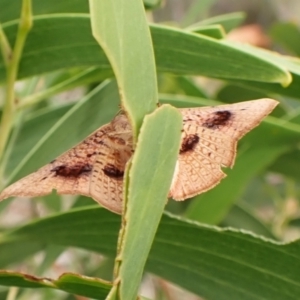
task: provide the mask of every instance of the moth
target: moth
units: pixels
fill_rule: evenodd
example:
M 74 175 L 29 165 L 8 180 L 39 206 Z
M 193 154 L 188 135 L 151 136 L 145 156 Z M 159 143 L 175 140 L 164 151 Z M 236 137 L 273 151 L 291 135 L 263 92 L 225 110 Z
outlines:
M 122 213 L 122 196 L 124 169 L 134 150 L 131 126 L 125 114 L 119 114 L 109 123 L 101 127 L 80 143 L 35 172 L 27 176 L 4 189 L 0 195 L 0 200 L 13 196 L 28 197 L 42 196 L 51 193 L 54 189 L 59 194 L 81 194 L 92 198 L 106 208 L 116 213 Z M 233 166 L 236 154 L 237 141 L 248 132 L 255 127 L 274 109 L 278 102 L 271 99 L 261 99 L 211 107 L 191 108 L 179 109 L 182 115 L 183 123 L 181 134 L 181 144 L 169 193 L 169 197 L 179 201 L 187 199 L 211 189 L 216 185 L 226 176 L 220 168 Z

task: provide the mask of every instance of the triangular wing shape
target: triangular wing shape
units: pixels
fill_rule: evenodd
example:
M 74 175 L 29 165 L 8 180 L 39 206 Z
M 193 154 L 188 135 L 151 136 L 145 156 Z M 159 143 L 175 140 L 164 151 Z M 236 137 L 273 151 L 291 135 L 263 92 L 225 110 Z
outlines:
M 183 116 L 183 127 L 181 141 L 181 147 L 170 191 L 169 196 L 176 200 L 183 200 L 189 198 L 213 188 L 220 180 L 226 176 L 221 170 L 221 166 L 232 167 L 234 163 L 236 152 L 237 141 L 248 132 L 259 124 L 263 118 L 271 112 L 278 103 L 277 101 L 270 99 L 258 99 L 260 100 L 247 101 L 239 103 L 210 107 L 179 109 Z
M 25 177 L 3 190 L 0 196 L 0 200 L 13 196 L 32 197 L 45 195 L 50 193 L 55 189 L 58 194 L 79 194 L 91 197 L 105 207 L 117 213 L 121 213 L 122 208 L 121 204 L 122 200 L 122 182 L 125 165 L 132 152 L 132 142 L 130 126 L 127 119 L 124 115 L 118 115 L 112 122 L 103 126 L 93 133 L 83 141 L 48 164 L 35 172 Z M 101 192 L 95 187 L 100 186 L 95 183 L 95 179 L 103 183 Z M 112 176 L 114 166 L 118 171 L 118 176 Z M 112 159 L 120 152 L 125 152 L 117 159 Z M 109 202 L 110 197 L 115 200 Z M 113 188 L 117 191 L 113 193 Z
M 0 200 L 13 196 L 20 196 L 31 197 L 49 194 L 54 189 L 60 194 L 79 194 L 89 196 L 111 211 L 118 213 L 122 212 L 123 177 L 126 164 L 133 152 L 132 133 L 127 117 L 121 114 L 114 118 L 112 122 L 101 127 L 82 142 L 37 171 L 27 176 L 6 188 L 0 195 Z M 271 99 L 260 99 L 238 103 L 211 107 L 179 109 L 183 117 L 183 127 L 181 139 L 181 146 L 170 190 L 169 196 L 177 200 L 183 200 L 194 196 L 214 187 L 226 175 L 221 171 L 222 166 L 232 167 L 235 158 L 237 141 L 250 130 L 259 124 L 262 119 L 271 112 L 278 102 Z

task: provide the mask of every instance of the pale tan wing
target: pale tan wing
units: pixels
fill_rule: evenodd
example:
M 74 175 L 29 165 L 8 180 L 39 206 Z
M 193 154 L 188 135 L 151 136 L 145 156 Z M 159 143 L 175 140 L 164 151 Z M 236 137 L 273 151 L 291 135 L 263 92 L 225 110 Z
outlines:
M 221 170 L 221 166 L 232 167 L 235 159 L 237 141 L 244 135 L 260 123 L 263 118 L 271 112 L 278 103 L 277 101 L 270 99 L 260 99 L 258 100 L 249 101 L 233 104 L 223 105 L 211 107 L 180 109 L 183 116 L 183 130 L 181 140 L 181 147 L 171 186 L 169 196 L 176 200 L 183 200 L 194 196 L 210 189 L 220 182 L 220 180 L 226 176 Z
M 107 208 L 115 212 L 122 213 L 123 186 L 123 178 L 126 164 L 132 155 L 133 151 L 132 140 L 132 133 L 130 125 L 126 117 L 123 114 L 122 119 L 117 122 L 113 121 L 112 126 L 113 130 L 106 135 L 106 139 L 103 142 L 97 156 L 92 174 L 90 191 L 93 198 Z
M 93 197 L 90 190 L 94 167 L 101 151 L 106 148 L 105 144 L 109 143 L 109 135 L 115 132 L 116 128 L 115 124 L 124 122 L 124 116 L 120 115 L 115 118 L 112 122 L 103 126 L 93 133 L 82 142 L 35 172 L 25 177 L 3 190 L 0 196 L 0 200 L 13 196 L 28 197 L 42 196 L 50 193 L 55 189 L 60 194 L 79 194 Z M 104 202 L 100 196 L 93 198 L 107 208 L 111 209 L 106 200 Z M 109 153 L 115 152 L 112 149 Z M 120 212 L 119 208 L 116 212 Z M 128 123 L 126 119 L 126 124 Z

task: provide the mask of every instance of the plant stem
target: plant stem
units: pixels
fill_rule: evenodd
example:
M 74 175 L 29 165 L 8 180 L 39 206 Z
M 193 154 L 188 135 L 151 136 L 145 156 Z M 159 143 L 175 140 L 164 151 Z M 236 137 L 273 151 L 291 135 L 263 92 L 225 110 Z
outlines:
M 19 288 L 17 287 L 11 287 L 9 290 L 6 300 L 15 300 L 19 291 Z
M 2 117 L 0 125 L 0 159 L 2 160 L 3 155 L 10 133 L 12 127 L 16 109 L 16 103 L 14 87 L 17 77 L 21 56 L 28 33 L 32 26 L 31 0 L 23 0 L 22 5 L 21 17 L 17 36 L 16 40 L 12 54 L 9 58 L 7 66 L 7 76 L 5 102 L 4 104 Z
M 0 47 L 2 54 L 4 63 L 7 68 L 9 63 L 9 62 L 12 52 L 11 47 L 5 34 L 3 30 L 1 24 L 0 26 Z

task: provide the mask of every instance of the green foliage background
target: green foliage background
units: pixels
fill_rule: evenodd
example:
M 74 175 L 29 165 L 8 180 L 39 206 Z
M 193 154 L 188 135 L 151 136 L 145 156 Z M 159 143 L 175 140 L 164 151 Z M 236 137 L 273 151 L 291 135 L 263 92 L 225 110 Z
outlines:
M 181 25 L 147 24 L 143 7 L 148 9 L 148 16 L 160 5 L 160 1 L 144 0 L 144 7 L 140 0 L 105 2 L 90 1 L 92 9 L 90 15 L 88 2 L 79 0 L 57 2 L 33 0 L 32 5 L 34 17 L 21 57 L 17 78 L 21 83 L 16 90 L 18 101 L 11 136 L 1 167 L 7 185 L 45 164 L 80 141 L 94 130 L 111 120 L 118 111 L 120 102 L 132 121 L 135 137 L 140 136 L 132 165 L 127 174 L 126 214 L 122 218 L 98 206 L 90 199 L 79 197 L 68 198 L 54 194 L 31 202 L 31 212 L 35 219 L 11 226 L 1 222 L 0 246 L 0 299 L 27 299 L 36 293 L 42 299 L 75 299 L 75 294 L 95 299 L 135 299 L 143 272 L 156 275 L 152 289 L 156 294 L 155 299 L 167 299 L 171 289 L 165 280 L 208 300 L 245 299 L 297 299 L 300 289 L 299 205 L 299 145 L 300 129 L 299 104 L 300 94 L 299 29 L 295 24 L 278 22 L 270 28 L 269 35 L 276 47 L 289 56 L 252 46 L 226 40 L 227 34 L 242 23 L 246 15 L 240 12 L 194 21 L 192 11 L 207 12 L 214 1 L 205 1 L 192 7 Z M 224 170 L 229 175 L 214 189 L 185 202 L 168 201 L 165 212 L 160 220 L 178 149 L 178 137 L 176 133 L 180 127 L 180 116 L 176 110 L 168 105 L 156 109 L 156 102 L 181 107 L 195 107 L 233 102 L 270 96 L 280 101 L 280 106 L 259 126 L 240 141 L 236 162 L 233 170 Z M 0 19 L 3 30 L 11 46 L 15 44 L 22 1 L 0 0 Z M 53 278 L 54 267 L 60 264 L 57 257 L 66 252 L 76 269 L 69 270 L 65 267 L 60 278 Z M 13 199 L 0 202 L 0 219 L 12 213 L 10 207 L 25 200 Z M 0 57 L 0 79 L 4 90 L 7 75 L 5 61 Z M 66 102 L 60 92 L 74 91 L 75 99 Z M 103 255 L 95 263 L 90 263 L 95 253 Z M 39 214 L 37 206 L 45 208 L 46 214 Z M 36 276 L 53 277 L 50 281 Z M 19 273 L 20 267 L 30 274 Z M 42 255 L 42 259 L 36 261 L 37 254 Z M 19 288 L 13 298 L 14 290 L 13 286 Z M 87 250 L 77 253 L 74 248 Z

